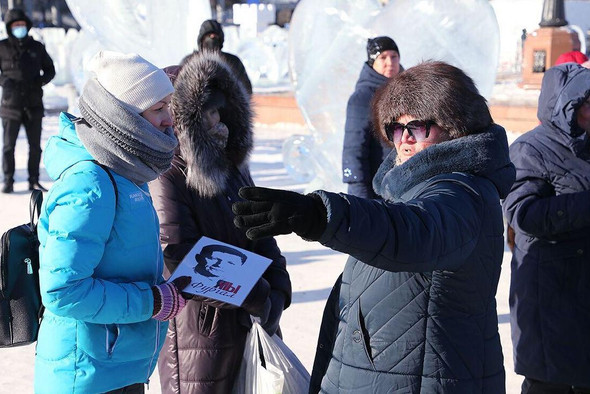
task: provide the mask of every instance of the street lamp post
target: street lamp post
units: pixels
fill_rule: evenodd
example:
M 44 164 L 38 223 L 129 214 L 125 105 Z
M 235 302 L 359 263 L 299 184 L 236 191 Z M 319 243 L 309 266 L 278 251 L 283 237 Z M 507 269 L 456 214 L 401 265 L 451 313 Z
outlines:
M 559 27 L 567 25 L 568 23 L 565 18 L 564 0 L 544 0 L 543 6 L 542 19 L 539 25 L 542 27 Z
M 564 0 L 544 0 L 543 4 L 542 19 L 539 25 L 541 27 L 528 36 L 524 44 L 523 65 L 522 69 L 523 75 L 522 87 L 528 88 L 539 89 L 541 85 L 542 78 L 545 71 L 554 64 L 559 55 L 565 52 L 571 51 L 573 47 L 572 37 L 569 31 L 562 27 L 568 24 L 565 15 Z

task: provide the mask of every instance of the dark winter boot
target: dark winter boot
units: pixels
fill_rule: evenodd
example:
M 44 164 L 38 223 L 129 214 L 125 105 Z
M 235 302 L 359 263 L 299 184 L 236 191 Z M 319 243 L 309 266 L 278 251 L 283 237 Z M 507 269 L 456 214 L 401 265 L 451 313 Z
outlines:
M 12 180 L 6 180 L 2 188 L 2 193 L 12 193 L 14 189 L 13 188 L 14 181 Z
M 44 187 L 37 181 L 33 182 L 29 182 L 29 191 L 38 190 L 42 191 L 43 192 L 47 192 L 48 190 Z

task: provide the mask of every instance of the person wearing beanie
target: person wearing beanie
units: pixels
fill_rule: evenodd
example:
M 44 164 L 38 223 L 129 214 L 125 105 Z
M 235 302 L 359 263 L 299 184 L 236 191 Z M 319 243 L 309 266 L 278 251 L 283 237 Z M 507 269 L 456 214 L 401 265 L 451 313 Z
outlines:
M 230 393 L 235 382 L 244 351 L 246 336 L 251 326 L 250 315 L 259 317 L 262 327 L 271 335 L 277 333 L 282 312 L 291 303 L 291 285 L 285 259 L 273 238 L 253 242 L 233 225 L 232 202 L 239 200 L 238 191 L 241 186 L 253 185 L 249 167 L 249 158 L 253 148 L 252 110 L 249 95 L 241 86 L 237 78 L 218 53 L 205 51 L 192 54 L 181 68 L 172 66 L 165 69 L 174 80 L 175 92 L 172 98 L 174 126 L 179 142 L 170 170 L 149 185 L 160 220 L 166 277 L 173 272 L 183 258 L 202 235 L 268 257 L 272 262 L 239 308 L 214 300 L 196 296 L 188 302 L 184 312 L 171 321 L 166 341 L 158 362 L 158 368 L 162 393 Z M 234 250 L 217 245 L 203 248 L 196 257 L 195 272 L 199 273 L 204 281 L 215 278 L 216 272 L 207 270 L 206 263 L 211 256 L 216 256 L 219 265 L 225 264 L 232 259 L 241 261 Z
M 213 19 L 209 19 L 204 21 L 201 25 L 197 40 L 197 47 L 198 51 L 210 51 L 217 52 L 221 58 L 230 68 L 244 87 L 250 96 L 252 93 L 252 85 L 242 61 L 235 55 L 222 51 L 224 40 L 224 33 L 220 23 Z M 180 63 L 183 64 L 191 56 L 189 55 Z
M 366 47 L 368 59 L 363 66 L 353 93 L 350 97 L 347 104 L 344 140 L 342 156 L 342 178 L 344 183 L 348 185 L 348 193 L 359 197 L 370 198 L 378 198 L 372 187 L 372 180 L 380 165 L 391 150 L 391 148 L 382 143 L 374 134 L 373 126 L 370 119 L 370 103 L 377 89 L 386 83 L 388 79 L 399 73 L 403 68 L 400 63 L 400 54 L 397 46 L 392 38 L 384 36 L 368 39 Z
M 15 149 L 21 124 L 25 128 L 29 149 L 28 166 L 28 190 L 38 189 L 47 191 L 39 182 L 39 167 L 42 153 L 41 146 L 42 120 L 44 114 L 42 86 L 50 82 L 55 76 L 55 70 L 52 59 L 47 52 L 44 45 L 30 37 L 28 33 L 32 26 L 32 22 L 21 9 L 14 8 L 7 11 L 4 17 L 5 24 L 8 37 L 0 42 L 0 86 L 2 86 L 2 99 L 0 107 L 0 115 L 2 119 L 3 133 L 3 143 L 2 166 L 4 178 L 2 193 L 10 193 L 14 191 L 15 157 Z
M 101 51 L 89 63 L 94 74 L 85 85 L 79 100 L 80 118 L 64 112 L 59 115 L 59 132 L 47 141 L 43 163 L 54 182 L 44 202 L 38 225 L 40 264 L 39 277 L 41 294 L 45 310 L 37 341 L 34 384 L 36 393 L 100 393 L 112 391 L 142 393 L 153 371 L 166 334 L 167 321 L 175 317 L 186 304 L 181 290 L 190 282 L 190 277 L 181 277 L 169 283 L 163 283 L 163 255 L 159 240 L 159 224 L 147 184 L 169 169 L 178 143 L 173 131 L 170 105 L 173 86 L 164 72 L 138 55 Z

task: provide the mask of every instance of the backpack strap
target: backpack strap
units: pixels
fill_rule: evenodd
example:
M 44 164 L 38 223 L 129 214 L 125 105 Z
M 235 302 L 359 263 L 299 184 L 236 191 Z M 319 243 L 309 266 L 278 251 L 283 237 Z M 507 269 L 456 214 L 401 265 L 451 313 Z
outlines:
M 110 179 L 114 189 L 115 194 L 116 206 L 118 203 L 118 188 L 115 180 L 109 168 L 105 165 L 101 163 L 96 160 L 90 160 L 94 163 L 101 167 L 108 175 Z
M 35 189 L 31 193 L 30 203 L 29 207 L 30 217 L 29 227 L 32 231 L 36 231 L 37 226 L 40 215 L 41 207 L 43 200 L 43 194 L 41 190 Z

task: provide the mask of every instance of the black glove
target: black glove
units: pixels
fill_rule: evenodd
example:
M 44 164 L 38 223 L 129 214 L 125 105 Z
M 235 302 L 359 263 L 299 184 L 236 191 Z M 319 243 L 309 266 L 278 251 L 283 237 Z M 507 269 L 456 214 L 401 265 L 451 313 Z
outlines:
M 246 310 L 246 312 L 253 316 L 260 317 L 261 319 L 267 320 L 271 305 L 269 296 L 271 291 L 270 285 L 266 279 L 260 278 L 254 286 L 242 304 L 242 308 Z
M 194 294 L 184 292 L 181 290 L 183 290 L 190 284 L 192 280 L 191 276 L 185 276 L 180 276 L 174 279 L 171 283 L 174 284 L 180 293 L 181 296 L 186 300 L 191 299 L 193 295 Z
M 276 290 L 272 290 L 270 297 L 270 310 L 268 316 L 266 320 L 261 320 L 261 326 L 270 336 L 274 335 L 279 327 L 280 318 L 285 307 L 285 296 L 283 292 Z
M 4 82 L 2 86 L 5 90 L 13 89 L 17 87 L 17 81 L 11 78 L 7 78 Z
M 321 199 L 315 195 L 304 195 L 294 192 L 258 187 L 242 187 L 239 192 L 239 196 L 249 201 L 236 202 L 231 206 L 235 215 L 234 222 L 235 226 L 242 229 L 247 229 L 246 234 L 249 239 L 254 240 L 266 237 L 294 232 L 301 237 L 308 240 L 317 241 L 323 233 L 327 224 L 327 211 Z

